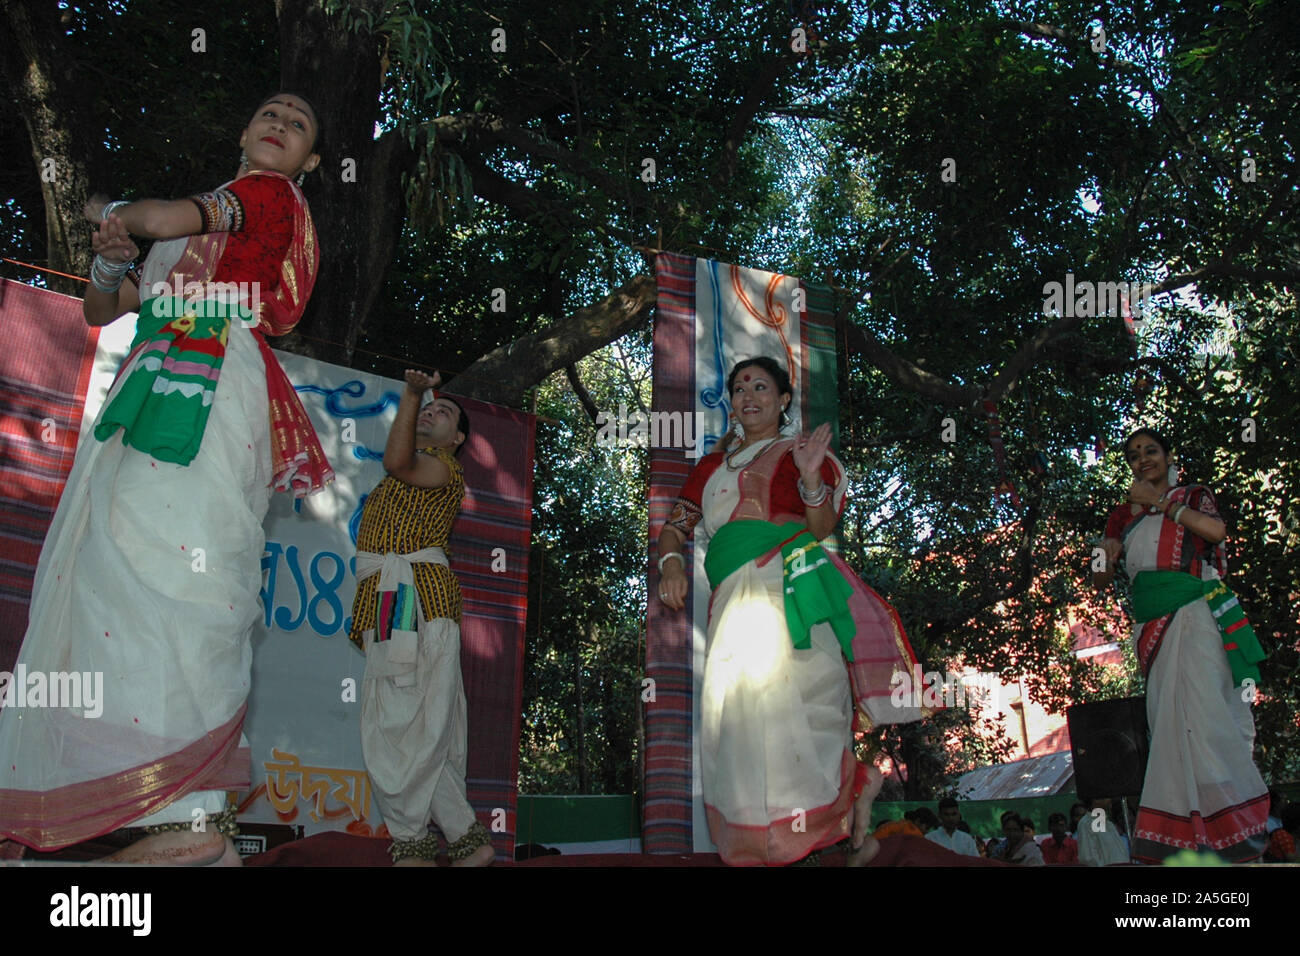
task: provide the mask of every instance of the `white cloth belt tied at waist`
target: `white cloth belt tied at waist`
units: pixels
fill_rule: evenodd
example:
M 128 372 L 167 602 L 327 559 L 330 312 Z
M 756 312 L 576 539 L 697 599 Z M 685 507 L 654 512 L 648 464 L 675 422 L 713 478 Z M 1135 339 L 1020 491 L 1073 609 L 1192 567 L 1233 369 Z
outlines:
M 406 585 L 414 590 L 414 565 L 422 563 L 450 566 L 444 549 L 436 546 L 405 554 L 393 552 L 379 553 L 358 551 L 356 557 L 356 576 L 359 583 L 378 574 L 376 602 L 382 592 L 396 591 L 399 585 Z M 393 628 L 390 640 L 370 643 L 367 648 L 366 677 L 390 677 L 396 686 L 406 686 L 413 683 L 418 644 L 418 631 L 405 631 Z M 416 593 L 415 608 L 419 625 L 425 624 L 423 604 Z M 382 648 L 383 654 L 374 653 Z

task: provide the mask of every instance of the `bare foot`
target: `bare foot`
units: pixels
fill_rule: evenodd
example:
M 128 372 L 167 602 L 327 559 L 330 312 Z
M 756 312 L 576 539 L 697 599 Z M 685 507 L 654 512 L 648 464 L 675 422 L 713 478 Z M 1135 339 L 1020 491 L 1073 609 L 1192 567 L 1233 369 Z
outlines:
M 483 867 L 492 864 L 495 858 L 495 849 L 490 845 L 479 846 L 469 857 L 453 863 L 452 866 L 461 867 Z
M 880 852 L 881 847 L 879 841 L 872 835 L 867 835 L 861 846 L 850 851 L 846 859 L 845 867 L 864 867 Z
M 852 830 L 852 845 L 846 862 L 847 866 L 863 866 L 878 854 L 880 850 L 879 842 L 869 832 L 873 802 L 883 786 L 884 779 L 880 769 L 870 765 L 867 769 L 867 780 L 862 791 L 854 804 Z
M 225 837 L 226 848 L 221 857 L 207 866 L 224 867 L 243 867 L 243 860 L 230 837 Z
M 393 864 L 394 867 L 435 867 L 439 865 L 436 860 L 428 860 L 417 857 L 405 857 Z
M 182 865 L 189 866 L 224 865 L 243 865 L 230 839 L 215 831 L 197 832 L 187 830 L 164 832 L 147 836 L 123 849 L 103 858 L 98 862 L 113 863 Z

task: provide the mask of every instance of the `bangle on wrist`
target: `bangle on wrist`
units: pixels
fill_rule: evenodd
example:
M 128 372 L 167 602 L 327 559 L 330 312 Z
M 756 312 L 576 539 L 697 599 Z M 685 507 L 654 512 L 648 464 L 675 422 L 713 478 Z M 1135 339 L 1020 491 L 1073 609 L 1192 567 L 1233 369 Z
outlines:
M 1178 508 L 1175 510 L 1171 520 L 1175 523 L 1179 523 L 1179 518 L 1181 514 L 1188 506 L 1185 504 L 1180 504 Z
M 122 200 L 114 200 L 105 204 L 101 211 L 101 221 L 107 221 L 108 217 L 117 209 L 124 206 L 129 205 L 128 201 Z
M 661 556 L 658 561 L 658 569 L 662 575 L 665 562 L 669 559 L 676 558 L 680 561 L 683 571 L 685 565 L 684 558 L 681 552 L 670 552 Z
M 118 291 L 126 274 L 132 267 L 133 261 L 114 263 L 107 260 L 101 255 L 97 254 L 93 260 L 90 272 L 90 281 L 97 290 L 106 294 L 112 294 Z
M 809 507 L 817 507 L 823 504 L 829 496 L 829 489 L 824 479 L 815 491 L 810 492 L 806 490 L 802 478 L 797 483 L 800 497 L 804 504 Z

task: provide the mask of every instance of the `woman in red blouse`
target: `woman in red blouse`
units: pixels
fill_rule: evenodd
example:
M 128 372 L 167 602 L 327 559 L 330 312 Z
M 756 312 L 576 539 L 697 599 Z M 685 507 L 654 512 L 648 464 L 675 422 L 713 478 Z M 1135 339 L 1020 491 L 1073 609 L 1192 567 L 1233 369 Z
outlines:
M 89 325 L 104 325 L 129 312 L 138 312 L 135 337 L 92 431 L 84 436 L 42 552 L 20 662 L 31 673 L 79 672 L 104 684 L 94 711 L 59 708 L 0 713 L 0 834 L 39 849 L 56 849 L 129 825 L 148 827 L 150 834 L 110 859 L 124 862 L 237 863 L 225 811 L 225 791 L 249 785 L 249 756 L 242 729 L 250 678 L 252 628 L 258 616 L 264 517 L 273 488 L 306 495 L 333 478 L 310 421 L 264 338 L 292 330 L 313 290 L 319 255 L 312 218 L 295 179 L 317 167 L 319 123 L 313 107 L 300 95 L 280 93 L 260 104 L 243 133 L 237 176 L 213 192 L 175 201 L 87 202 L 96 256 L 83 309 Z M 155 239 L 137 284 L 126 273 L 137 252 L 132 236 Z
M 1134 432 L 1123 447 L 1133 478 L 1126 501 L 1111 511 L 1102 543 L 1106 569 L 1093 574 L 1096 587 L 1109 586 L 1121 555 L 1132 584 L 1135 651 L 1146 680 L 1146 709 L 1152 738 L 1132 848 L 1133 857 L 1155 863 L 1181 850 L 1205 847 L 1232 861 L 1250 860 L 1260 856 L 1269 802 L 1267 790 L 1252 758 L 1254 724 L 1250 706 L 1259 678 L 1260 646 L 1226 583 L 1226 528 L 1210 489 L 1203 486 L 1178 486 L 1171 476 L 1168 441 L 1157 432 L 1144 428 Z
M 852 835 L 851 863 L 865 863 L 879 848 L 868 829 L 871 803 L 881 784 L 881 772 L 856 761 L 853 748 L 854 696 L 867 723 L 900 722 L 920 715 L 891 705 L 891 677 L 898 671 L 910 674 L 914 659 L 893 610 L 860 582 L 836 555 L 818 546 L 839 521 L 847 483 L 842 465 L 829 450 L 831 431 L 824 423 L 807 436 L 784 438 L 779 429 L 794 392 L 786 370 L 767 357 L 737 363 L 726 384 L 737 424 L 737 441 L 699 461 L 659 536 L 659 597 L 670 609 L 683 610 L 690 589 L 683 551 L 689 535 L 708 550 L 704 565 L 712 591 L 700 708 L 701 785 L 710 833 L 725 863 L 785 865 Z M 844 658 L 852 659 L 852 689 Z

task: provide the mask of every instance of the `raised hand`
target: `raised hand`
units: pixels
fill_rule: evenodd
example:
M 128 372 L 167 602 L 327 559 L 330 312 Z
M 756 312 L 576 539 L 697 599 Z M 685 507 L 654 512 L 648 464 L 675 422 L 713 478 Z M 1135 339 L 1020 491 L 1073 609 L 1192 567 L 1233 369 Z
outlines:
M 91 196 L 86 202 L 83 207 L 83 214 L 88 221 L 98 224 L 102 221 L 102 210 L 109 200 L 108 196 L 102 193 L 98 193 Z
M 405 379 L 408 389 L 422 395 L 426 390 L 435 389 L 441 384 L 440 374 L 436 371 L 431 375 L 419 370 L 409 369 L 405 373 Z
M 132 261 L 139 255 L 139 251 L 119 218 L 111 214 L 108 219 L 99 223 L 99 227 L 92 235 L 92 248 L 95 254 L 102 256 L 107 260 L 116 263 Z
M 810 435 L 797 437 L 793 457 L 794 463 L 802 475 L 819 474 L 829 448 L 832 433 L 829 424 L 823 423 L 814 430 Z
M 1137 480 L 1132 483 L 1129 490 L 1129 502 L 1144 506 L 1153 506 L 1159 501 L 1160 495 L 1151 481 L 1143 480 Z

